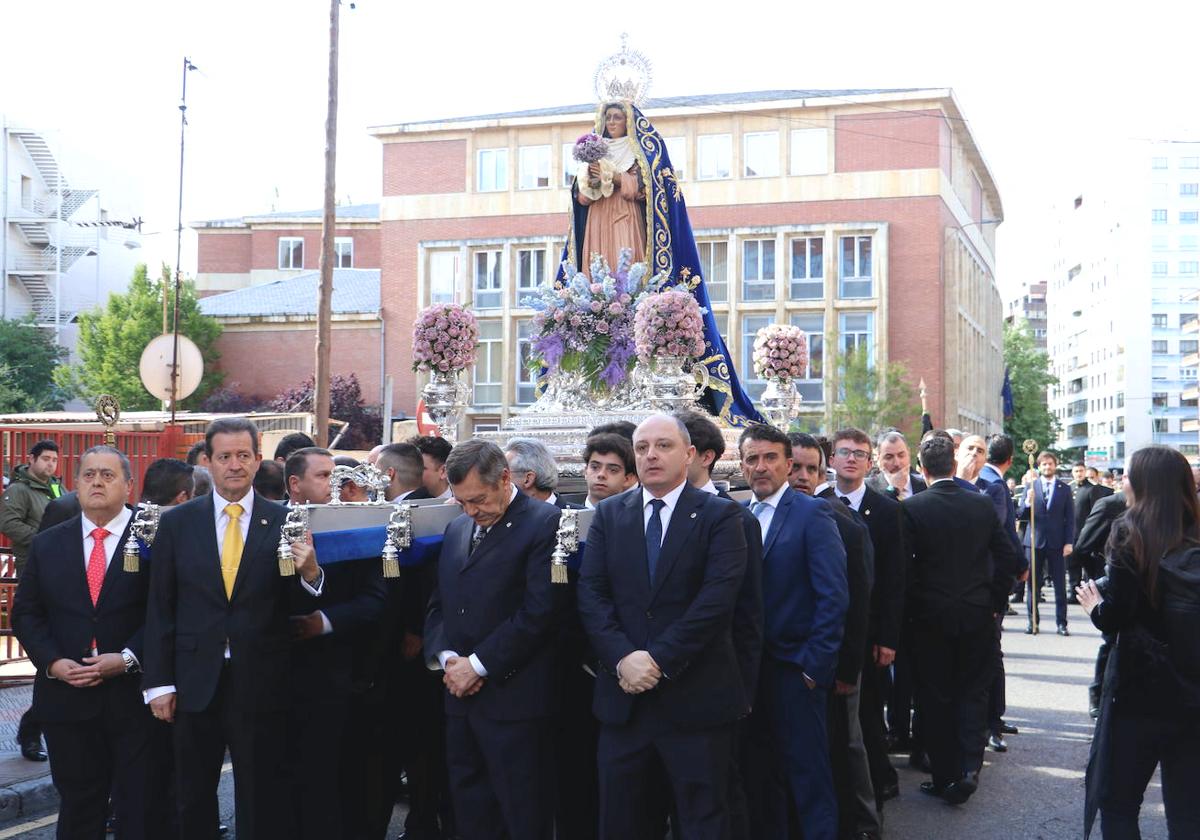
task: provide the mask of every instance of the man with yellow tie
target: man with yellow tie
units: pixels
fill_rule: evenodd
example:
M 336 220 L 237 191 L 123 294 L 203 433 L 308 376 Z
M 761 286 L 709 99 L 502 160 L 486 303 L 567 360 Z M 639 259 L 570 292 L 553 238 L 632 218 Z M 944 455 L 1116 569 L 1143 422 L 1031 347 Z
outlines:
M 286 509 L 255 494 L 251 485 L 261 459 L 257 427 L 244 418 L 223 418 L 210 423 L 205 438 L 214 491 L 163 513 L 153 546 L 143 682 L 145 698 L 156 718 L 174 723 L 176 782 L 181 839 L 212 840 L 217 822 L 215 791 L 227 746 L 232 756 L 235 788 L 235 822 L 239 839 L 291 837 L 290 804 L 285 775 L 289 653 L 289 615 L 312 613 L 325 581 L 310 543 L 302 540 L 291 547 L 296 575 L 281 576 L 275 552 Z

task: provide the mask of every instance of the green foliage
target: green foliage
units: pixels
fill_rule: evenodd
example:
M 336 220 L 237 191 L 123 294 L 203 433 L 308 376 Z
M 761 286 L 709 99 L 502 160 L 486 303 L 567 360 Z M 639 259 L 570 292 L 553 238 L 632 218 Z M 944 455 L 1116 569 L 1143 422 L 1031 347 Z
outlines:
M 863 430 L 873 436 L 885 428 L 892 427 L 901 431 L 912 440 L 919 439 L 920 404 L 917 389 L 910 381 L 908 371 L 902 363 L 891 362 L 883 366 L 871 364 L 870 355 L 864 346 L 850 351 L 839 351 L 832 361 L 834 367 L 839 398 L 832 408 L 831 431 L 852 426 Z M 827 338 L 825 347 L 837 347 L 836 342 Z
M 124 410 L 152 410 L 160 407 L 160 401 L 146 390 L 139 378 L 139 360 L 148 342 L 162 333 L 164 291 L 168 296 L 168 305 L 174 304 L 170 269 L 164 264 L 159 280 L 150 280 L 145 264 L 136 267 L 128 291 L 123 294 L 112 293 L 105 308 L 80 315 L 78 349 L 80 365 L 60 367 L 55 373 L 56 382 L 89 402 L 104 392 L 115 395 Z M 193 283 L 184 282 L 179 303 L 179 331 L 196 343 L 204 359 L 205 371 L 199 388 L 180 404 L 185 408 L 199 404 L 219 384 L 224 376 L 215 370 L 218 355 L 214 347 L 222 328 L 217 321 L 200 313 Z
M 1050 371 L 1050 361 L 1047 352 L 1038 348 L 1028 323 L 1023 320 L 1014 324 L 1006 323 L 1004 330 L 1004 360 L 1008 371 L 1013 397 L 1013 415 L 1005 419 L 1004 432 L 1013 438 L 1017 451 L 1013 466 L 1008 475 L 1019 480 L 1029 466 L 1021 450 L 1022 442 L 1028 439 L 1037 440 L 1040 449 L 1051 449 L 1058 436 L 1059 426 L 1057 419 L 1047 408 L 1047 388 L 1059 381 Z
M 55 343 L 53 332 L 37 327 L 33 318 L 23 320 L 0 320 L 0 412 L 6 413 L 39 411 L 60 409 L 67 396 L 55 383 L 53 377 L 54 370 L 66 354 L 65 350 Z

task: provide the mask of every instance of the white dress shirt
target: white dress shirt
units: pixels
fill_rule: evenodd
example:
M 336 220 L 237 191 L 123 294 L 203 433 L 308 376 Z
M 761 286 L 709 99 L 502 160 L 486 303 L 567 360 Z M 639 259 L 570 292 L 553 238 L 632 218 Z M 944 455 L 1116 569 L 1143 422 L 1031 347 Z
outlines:
M 105 567 L 106 573 L 112 561 L 121 538 L 133 514 L 129 508 L 122 506 L 120 513 L 103 526 L 98 526 L 89 520 L 86 514 L 81 514 L 83 542 L 84 570 L 85 576 L 94 544 L 93 531 L 98 527 L 104 527 L 108 534 L 103 543 L 105 555 Z M 132 650 L 125 648 L 122 652 L 130 655 L 140 669 L 140 663 Z M 98 655 L 98 650 L 92 649 L 92 656 Z
M 488 671 L 476 654 L 472 652 L 467 659 L 478 676 L 484 678 L 488 677 Z M 448 659 L 454 657 L 459 657 L 458 653 L 452 650 L 444 650 L 438 653 L 437 662 L 441 669 L 445 670 Z M 511 489 L 509 504 L 516 498 L 518 491 L 516 485 L 510 485 Z M 472 530 L 472 540 L 481 528 L 476 523 Z M 491 526 L 485 530 L 493 529 L 499 520 Z
M 584 508 L 588 510 L 594 510 L 596 506 L 592 501 L 590 495 L 585 499 Z
M 848 493 L 844 493 L 834 485 L 836 495 L 840 498 L 846 498 L 850 500 L 850 507 L 857 512 L 859 510 L 866 491 L 866 485 L 864 481 L 857 489 Z
M 706 484 L 698 489 L 713 495 L 719 495 L 719 491 L 714 482 L 709 478 Z
M 1045 501 L 1045 506 L 1048 510 L 1050 508 L 1054 493 L 1055 487 L 1054 479 L 1048 480 L 1039 476 Z
M 769 497 L 761 500 L 756 498 L 752 501 L 750 506 L 752 511 L 758 502 L 762 502 L 764 506 L 755 515 L 759 522 L 761 530 L 761 534 L 764 541 L 769 531 L 775 513 L 784 494 L 790 490 L 790 484 L 786 481 Z
M 662 538 L 665 542 L 665 539 L 673 512 L 687 483 L 686 477 L 679 485 L 660 498 L 665 503 L 659 512 L 660 521 L 662 526 Z M 651 501 L 657 498 L 643 486 L 642 491 L 644 528 L 647 528 L 653 511 Z

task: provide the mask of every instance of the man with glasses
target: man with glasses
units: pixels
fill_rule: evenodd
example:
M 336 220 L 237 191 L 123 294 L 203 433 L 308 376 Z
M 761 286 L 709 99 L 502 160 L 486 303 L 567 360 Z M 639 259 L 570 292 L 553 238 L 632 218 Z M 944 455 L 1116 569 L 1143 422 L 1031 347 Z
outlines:
M 835 432 L 832 442 L 833 455 L 829 462 L 836 475 L 835 485 L 822 491 L 821 496 L 847 505 L 862 515 L 870 534 L 875 560 L 875 579 L 868 630 L 868 659 L 862 674 L 860 715 L 878 808 L 899 794 L 898 777 L 888 758 L 883 712 L 886 689 L 886 670 L 893 662 L 899 641 L 904 602 L 904 556 L 898 503 L 868 486 L 865 479 L 871 465 L 871 440 L 861 429 L 849 428 Z

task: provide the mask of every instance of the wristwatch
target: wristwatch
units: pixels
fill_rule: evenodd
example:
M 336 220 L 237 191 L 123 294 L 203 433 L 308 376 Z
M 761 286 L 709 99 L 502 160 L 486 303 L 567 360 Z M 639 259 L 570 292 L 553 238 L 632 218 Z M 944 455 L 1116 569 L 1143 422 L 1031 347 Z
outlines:
M 138 670 L 138 663 L 135 657 L 128 650 L 124 650 L 120 653 L 124 663 L 125 674 L 133 673 Z

